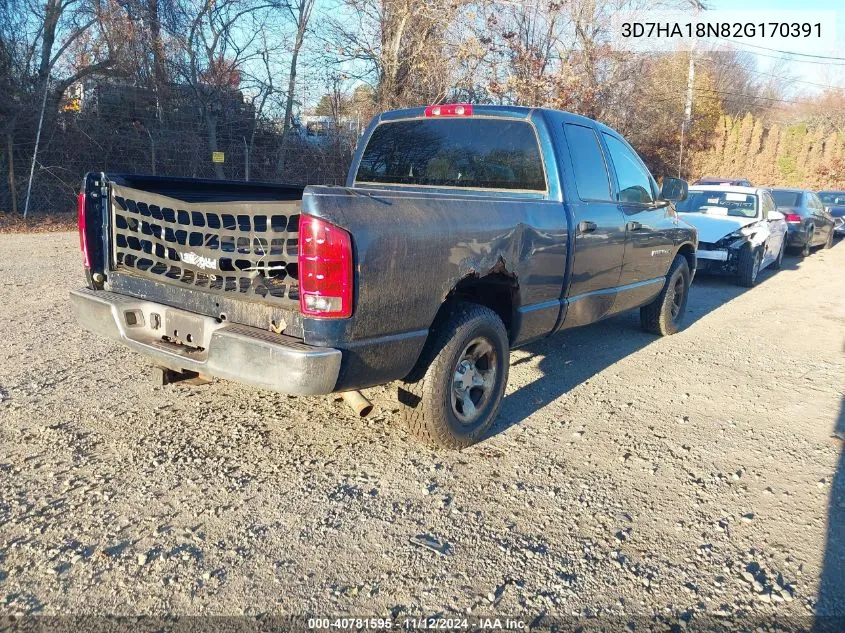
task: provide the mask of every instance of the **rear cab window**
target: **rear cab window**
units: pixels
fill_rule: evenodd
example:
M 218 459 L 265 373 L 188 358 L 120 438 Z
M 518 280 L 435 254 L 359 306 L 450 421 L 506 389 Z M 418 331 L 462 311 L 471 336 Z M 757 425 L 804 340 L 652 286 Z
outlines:
M 380 123 L 373 132 L 362 155 L 355 177 L 355 184 L 403 185 L 540 192 L 547 190 L 544 166 L 536 131 L 529 121 L 478 117 L 471 117 L 415 119 Z

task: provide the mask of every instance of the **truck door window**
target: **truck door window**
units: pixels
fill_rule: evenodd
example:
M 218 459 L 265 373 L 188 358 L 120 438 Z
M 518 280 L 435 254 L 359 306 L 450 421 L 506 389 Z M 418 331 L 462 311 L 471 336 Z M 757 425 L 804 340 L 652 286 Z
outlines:
M 611 200 L 610 184 L 606 166 L 600 144 L 595 132 L 589 128 L 581 125 L 566 123 L 564 127 L 575 177 L 577 191 L 581 200 Z
M 617 177 L 619 189 L 617 196 L 619 201 L 629 203 L 652 203 L 654 199 L 651 192 L 650 175 L 640 159 L 624 144 L 616 138 L 608 134 L 603 133 Z
M 526 121 L 486 118 L 444 118 L 440 119 L 419 119 L 380 123 L 373 132 L 363 153 L 355 178 L 355 183 L 362 183 L 534 191 L 546 191 L 545 174 L 537 136 L 532 125 Z

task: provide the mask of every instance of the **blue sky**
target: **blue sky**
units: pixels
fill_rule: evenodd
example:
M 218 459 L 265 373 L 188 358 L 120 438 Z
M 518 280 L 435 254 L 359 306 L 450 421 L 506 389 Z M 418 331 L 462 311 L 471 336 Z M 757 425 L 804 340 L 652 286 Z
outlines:
M 785 62 L 778 53 L 762 50 L 757 50 L 758 71 L 791 77 L 800 81 L 794 86 L 796 97 L 805 92 L 814 92 L 824 89 L 810 84 L 819 84 L 845 87 L 845 4 L 840 0 L 743 0 L 739 6 L 736 0 L 705 0 L 706 7 L 712 10 L 740 10 L 759 13 L 760 21 L 765 21 L 766 14 L 774 10 L 790 10 L 797 11 L 820 10 L 837 11 L 836 28 L 836 48 L 829 50 L 822 49 L 812 50 L 812 54 L 825 55 L 843 58 L 829 63 L 813 63 L 797 61 L 793 56 L 792 61 Z M 777 44 L 765 44 L 769 47 L 787 51 L 810 53 L 806 47 L 802 48 L 789 44 L 788 40 L 778 40 Z
M 797 17 L 803 21 L 807 21 L 806 10 L 836 11 L 836 48 L 829 50 L 815 47 L 805 39 L 802 46 L 791 44 L 788 39 L 778 39 L 773 41 L 754 39 L 755 45 L 792 52 L 799 52 L 843 58 L 826 65 L 823 60 L 797 56 L 785 56 L 773 51 L 739 45 L 735 47 L 755 56 L 759 78 L 764 81 L 773 77 L 786 78 L 791 91 L 786 99 L 796 99 L 823 91 L 826 86 L 845 88 L 845 0 L 740 0 L 702 0 L 708 10 L 743 11 L 745 15 L 742 21 L 766 22 L 772 11 L 802 11 L 798 16 L 790 16 L 791 20 Z M 324 11 L 336 12 L 343 9 L 338 0 L 317 0 L 317 6 Z M 315 101 L 320 90 L 308 95 L 308 101 Z

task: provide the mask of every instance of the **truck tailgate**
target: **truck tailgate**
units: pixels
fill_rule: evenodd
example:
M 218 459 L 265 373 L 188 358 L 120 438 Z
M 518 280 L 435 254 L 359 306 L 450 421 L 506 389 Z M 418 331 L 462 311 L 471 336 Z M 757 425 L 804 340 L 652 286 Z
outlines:
M 112 271 L 217 296 L 262 303 L 293 311 L 298 309 L 297 261 L 299 200 L 215 201 L 190 202 L 113 182 L 109 184 L 110 267 Z

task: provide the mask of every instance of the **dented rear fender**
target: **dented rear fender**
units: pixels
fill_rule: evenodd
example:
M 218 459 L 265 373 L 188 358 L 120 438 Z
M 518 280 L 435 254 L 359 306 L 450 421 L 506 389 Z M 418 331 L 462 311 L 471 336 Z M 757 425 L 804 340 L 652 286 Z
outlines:
M 458 193 L 422 192 L 416 188 L 377 189 L 318 186 L 306 187 L 302 203 L 303 213 L 324 219 L 348 231 L 352 236 L 356 286 L 352 318 L 341 320 L 305 319 L 305 342 L 361 349 L 367 339 L 423 338 L 419 345 L 403 340 L 411 352 L 399 362 L 410 371 L 418 356 L 427 333 L 441 305 L 460 281 L 494 274 L 510 276 L 517 286 L 515 309 L 530 315 L 516 320 L 515 327 L 531 327 L 531 306 L 543 306 L 543 327 L 551 331 L 557 319 L 567 263 L 570 214 L 562 203 L 546 200 L 542 196 L 499 193 L 494 195 L 462 191 Z

